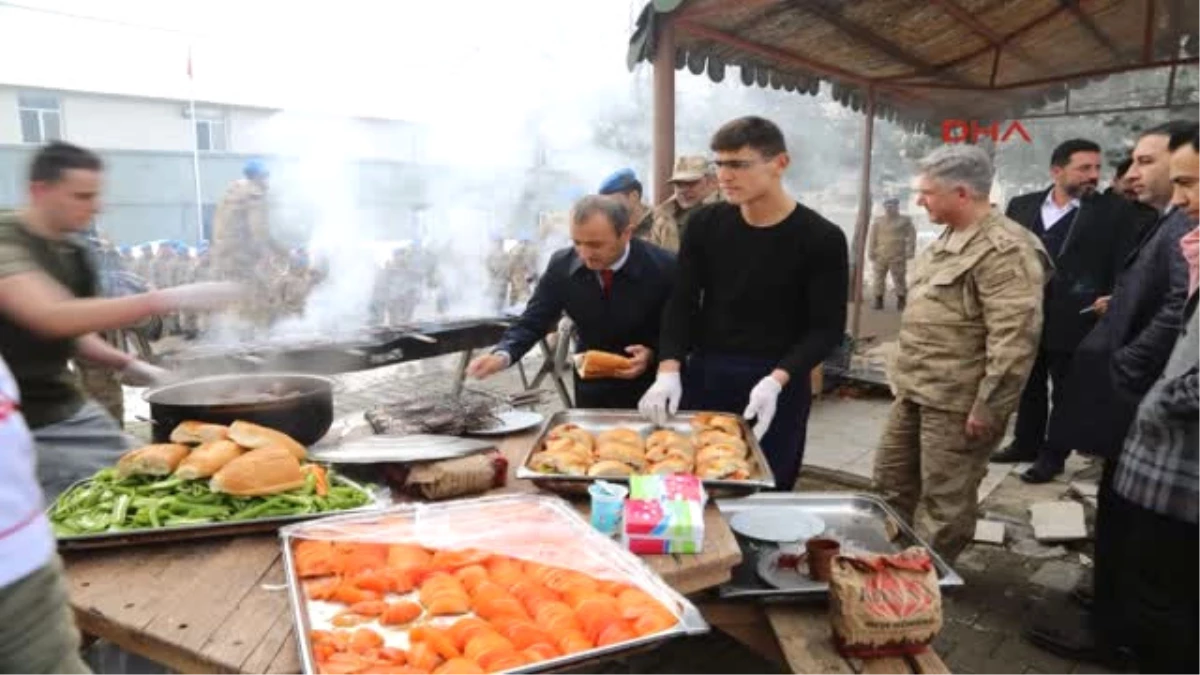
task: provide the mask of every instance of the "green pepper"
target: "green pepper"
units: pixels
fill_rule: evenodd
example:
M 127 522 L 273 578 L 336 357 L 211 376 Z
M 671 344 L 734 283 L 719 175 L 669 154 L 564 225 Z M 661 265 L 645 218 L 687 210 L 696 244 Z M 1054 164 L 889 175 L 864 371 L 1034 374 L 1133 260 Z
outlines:
M 110 527 L 120 526 L 125 520 L 132 498 L 126 494 L 122 494 L 117 499 L 111 514 L 110 523 Z

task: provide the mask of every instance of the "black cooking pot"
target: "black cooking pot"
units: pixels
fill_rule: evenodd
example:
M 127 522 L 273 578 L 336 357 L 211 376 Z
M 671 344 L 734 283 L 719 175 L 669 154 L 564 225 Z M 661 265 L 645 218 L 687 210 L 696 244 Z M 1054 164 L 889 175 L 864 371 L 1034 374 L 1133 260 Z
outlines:
M 327 433 L 333 422 L 333 381 L 323 377 L 301 374 L 264 373 L 209 376 L 167 385 L 146 391 L 143 397 L 150 405 L 154 442 L 167 442 L 171 433 L 180 422 L 191 420 L 227 425 L 239 420 L 255 423 L 287 434 L 305 446 L 312 446 Z

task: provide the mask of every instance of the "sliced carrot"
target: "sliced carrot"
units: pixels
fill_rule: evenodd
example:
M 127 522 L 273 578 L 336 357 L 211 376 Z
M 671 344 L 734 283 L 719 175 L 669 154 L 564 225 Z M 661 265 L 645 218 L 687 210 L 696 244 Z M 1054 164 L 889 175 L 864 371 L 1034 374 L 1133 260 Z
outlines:
M 361 615 L 375 617 L 380 616 L 388 607 L 388 603 L 381 600 L 370 600 L 356 603 L 350 607 L 350 611 Z
M 307 582 L 304 586 L 306 593 L 310 599 L 317 600 L 326 600 L 330 599 L 341 584 L 340 577 L 329 577 Z
M 352 605 L 362 602 L 380 599 L 381 595 L 378 593 L 356 587 L 344 581 L 331 593 L 329 599 L 347 605 Z
M 331 625 L 342 628 L 347 628 L 357 626 L 372 621 L 371 617 L 360 615 L 347 610 L 337 613 L 331 620 Z
M 455 571 L 454 575 L 468 592 L 472 591 L 480 582 L 488 580 L 489 577 L 487 569 L 481 565 L 469 565 L 461 568 Z
M 319 465 L 315 464 L 304 464 L 301 468 L 304 473 L 310 473 L 314 475 L 316 480 L 315 491 L 318 496 L 326 496 L 328 493 L 328 484 L 327 475 L 325 469 Z
M 469 639 L 463 652 L 466 657 L 480 662 L 480 655 L 488 652 L 494 649 L 514 650 L 515 648 L 510 641 L 498 634 L 499 633 L 481 633 Z
M 460 657 L 446 661 L 433 672 L 439 675 L 464 675 L 477 674 L 481 675 L 485 672 L 479 664 L 472 660 Z
M 430 552 L 419 546 L 408 544 L 398 544 L 387 547 L 386 565 L 391 568 L 402 570 L 417 570 L 426 568 L 432 556 Z
M 476 617 L 468 617 L 459 620 L 452 624 L 448 630 L 450 635 L 455 642 L 456 647 L 461 651 L 465 649 L 466 645 L 470 639 L 481 633 L 492 633 L 496 632 L 490 624 Z
M 384 640 L 378 633 L 369 628 L 358 628 L 353 634 L 351 638 L 350 647 L 352 651 L 362 653 L 369 649 L 377 649 L 384 646 Z
M 387 626 L 408 624 L 418 618 L 422 613 L 421 607 L 415 603 L 407 601 L 390 603 L 380 616 L 380 623 Z
M 678 621 L 675 617 L 668 614 L 657 612 L 650 612 L 639 617 L 634 621 L 633 628 L 637 634 L 643 636 L 654 634 L 672 627 L 676 625 Z
M 421 672 L 430 673 L 434 671 L 441 663 L 442 659 L 431 645 L 423 642 L 414 642 L 407 654 L 408 664 Z
M 559 657 L 561 653 L 557 647 L 550 643 L 538 643 L 529 646 L 522 650 L 522 654 L 528 659 L 530 663 L 534 663 Z
M 552 643 L 553 639 L 551 635 L 531 622 L 525 621 L 514 621 L 500 631 L 508 639 L 519 649 L 524 649 L 534 644 L 543 643 Z
M 471 602 L 467 595 L 463 594 L 457 594 L 450 592 L 435 595 L 426 606 L 426 610 L 433 616 L 454 616 L 468 613 L 471 609 Z
M 442 659 L 449 660 L 462 655 L 447 631 L 425 623 L 410 630 L 409 637 L 411 641 L 425 643 L 432 647 Z
M 476 614 L 485 619 L 493 620 L 504 616 L 520 618 L 529 618 L 522 604 L 512 596 L 490 598 L 474 602 L 472 606 Z
M 576 631 L 569 631 L 558 637 L 558 645 L 564 654 L 571 654 L 592 649 L 594 645 L 583 633 Z
M 480 656 L 479 664 L 483 669 L 489 673 L 518 668 L 526 664 L 527 660 L 518 652 L 514 650 L 500 650 Z
M 303 578 L 328 575 L 336 572 L 336 560 L 334 548 L 332 542 L 321 540 L 301 540 L 295 546 L 293 552 L 297 574 Z
M 595 641 L 598 647 L 603 646 L 616 644 L 634 639 L 638 636 L 625 620 L 618 620 L 600 631 Z
M 489 553 L 475 549 L 463 549 L 461 550 L 443 550 L 435 551 L 430 562 L 430 567 L 441 570 L 452 571 L 472 565 L 481 565 L 487 562 L 491 556 Z
M 407 661 L 407 654 L 401 649 L 387 646 L 380 648 L 378 659 L 398 665 L 405 665 Z

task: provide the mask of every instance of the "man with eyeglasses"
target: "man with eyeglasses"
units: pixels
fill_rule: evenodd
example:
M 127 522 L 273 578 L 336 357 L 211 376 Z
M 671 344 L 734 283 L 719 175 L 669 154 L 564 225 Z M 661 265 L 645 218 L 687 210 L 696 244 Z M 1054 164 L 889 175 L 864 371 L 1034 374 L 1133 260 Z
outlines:
M 691 216 L 680 247 L 678 280 L 664 313 L 660 344 L 661 360 L 656 381 L 639 403 L 641 412 L 660 426 L 680 408 L 738 413 L 755 421 L 754 429 L 774 473 L 778 490 L 792 490 L 801 466 L 811 394 L 809 372 L 832 352 L 843 338 L 848 286 L 847 240 L 840 228 L 786 194 L 781 178 L 791 162 L 781 130 L 774 123 L 759 117 L 741 117 L 722 126 L 711 140 L 719 186 L 727 202 L 703 207 Z

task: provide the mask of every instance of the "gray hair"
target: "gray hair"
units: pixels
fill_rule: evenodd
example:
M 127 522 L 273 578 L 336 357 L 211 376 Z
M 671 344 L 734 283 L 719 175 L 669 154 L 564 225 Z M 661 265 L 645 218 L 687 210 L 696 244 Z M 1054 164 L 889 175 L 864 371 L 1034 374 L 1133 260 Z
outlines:
M 622 235 L 630 224 L 630 210 L 625 204 L 617 199 L 607 195 L 588 195 L 577 201 L 572 210 L 572 224 L 578 224 L 582 223 L 598 213 L 606 217 L 614 226 L 618 235 Z
M 921 173 L 932 179 L 951 185 L 963 185 L 973 192 L 977 198 L 987 198 L 991 191 L 994 172 L 993 165 L 986 152 L 977 145 L 968 144 L 942 145 L 917 163 Z

